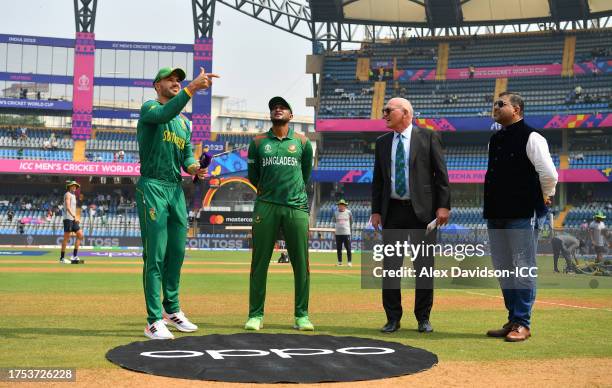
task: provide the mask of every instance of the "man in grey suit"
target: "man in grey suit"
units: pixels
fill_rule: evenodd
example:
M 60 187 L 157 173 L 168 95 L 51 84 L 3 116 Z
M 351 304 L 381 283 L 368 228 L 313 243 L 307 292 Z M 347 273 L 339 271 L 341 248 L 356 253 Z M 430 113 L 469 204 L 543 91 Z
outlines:
M 410 236 L 411 243 L 434 243 L 435 233 L 425 236 L 426 225 L 435 218 L 438 226 L 446 224 L 449 218 L 450 204 L 450 193 L 448 175 L 441 140 L 435 132 L 412 125 L 413 109 L 409 101 L 403 98 L 391 98 L 382 111 L 387 127 L 393 131 L 379 137 L 376 142 L 374 171 L 372 185 L 372 210 L 371 223 L 375 229 L 389 230 L 393 235 L 385 237 L 387 243 Z M 401 295 L 399 278 L 383 279 L 382 299 L 387 318 L 387 322 L 380 331 L 384 333 L 392 333 L 399 329 L 402 315 Z M 433 277 L 416 277 L 414 314 L 417 320 L 419 332 L 429 332 L 433 331 L 429 318 L 433 302 Z M 422 256 L 413 261 L 417 276 L 423 268 L 433 269 L 434 259 L 430 256 Z M 383 263 L 384 269 L 399 269 L 403 263 L 403 257 L 386 257 Z

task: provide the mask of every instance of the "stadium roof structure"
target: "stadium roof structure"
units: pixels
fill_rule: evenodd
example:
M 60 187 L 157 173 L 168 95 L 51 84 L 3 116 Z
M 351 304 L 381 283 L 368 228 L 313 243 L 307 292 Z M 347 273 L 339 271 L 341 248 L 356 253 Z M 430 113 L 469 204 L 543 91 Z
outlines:
M 483 24 L 533 21 L 544 22 L 555 22 L 590 19 L 596 17 L 612 14 L 612 2 L 608 0 L 330 0 L 309 0 L 313 21 L 345 22 L 349 21 L 387 23 L 395 25 L 405 25 L 435 27 L 452 27 L 469 24 Z
M 603 28 L 612 26 L 612 0 L 606 0 L 192 0 L 194 7 L 204 11 L 198 21 L 207 27 L 204 35 L 212 35 L 215 2 L 219 3 L 280 29 L 324 46 L 328 50 L 342 50 L 342 43 L 359 43 L 384 39 L 397 39 L 405 37 L 457 36 L 555 30 Z

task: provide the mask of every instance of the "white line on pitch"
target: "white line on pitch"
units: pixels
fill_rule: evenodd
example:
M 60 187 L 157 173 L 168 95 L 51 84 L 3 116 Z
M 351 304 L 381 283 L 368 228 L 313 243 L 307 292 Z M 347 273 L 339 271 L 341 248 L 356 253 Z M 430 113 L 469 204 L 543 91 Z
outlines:
M 536 303 L 546 304 L 559 306 L 566 307 L 582 309 L 597 310 L 612 312 L 612 309 L 593 307 L 582 306 L 566 304 L 562 303 L 549 302 L 538 300 L 536 300 Z M 466 293 L 475 295 L 486 296 L 501 299 L 503 299 L 503 297 L 495 295 L 490 295 L 488 294 L 469 291 L 465 291 Z

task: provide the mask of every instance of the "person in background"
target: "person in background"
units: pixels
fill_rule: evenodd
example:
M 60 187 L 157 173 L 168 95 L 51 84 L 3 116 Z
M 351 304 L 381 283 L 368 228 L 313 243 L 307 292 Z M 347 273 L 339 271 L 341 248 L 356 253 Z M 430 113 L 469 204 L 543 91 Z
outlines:
M 578 261 L 576 257 L 576 252 L 580 249 L 584 247 L 584 242 L 569 234 L 559 234 L 552 238 L 551 242 L 553 253 L 554 272 L 559 273 L 558 264 L 558 260 L 561 254 L 565 259 L 566 265 L 565 272 L 575 272 L 575 269 L 578 264 Z
M 606 252 L 607 240 L 607 229 L 605 224 L 603 220 L 607 218 L 601 211 L 594 215 L 594 220 L 590 223 L 589 228 L 589 233 L 591 240 L 593 246 L 596 254 L 596 262 L 599 263 L 603 260 L 603 256 Z
M 63 218 L 64 234 L 61 249 L 61 255 L 59 260 L 61 264 L 80 264 L 85 263 L 78 258 L 78 251 L 80 244 L 83 239 L 83 234 L 79 224 L 79 220 L 76 213 L 76 205 L 77 201 L 75 193 L 80 186 L 76 181 L 72 180 L 66 183 L 67 191 L 64 196 L 63 213 Z M 76 237 L 72 258 L 69 262 L 65 257 L 65 252 L 68 241 L 72 232 Z
M 333 217 L 335 224 L 335 232 L 337 255 L 337 266 L 342 266 L 342 251 L 344 245 L 347 251 L 347 265 L 352 267 L 351 240 L 350 241 L 353 220 L 351 211 L 348 208 L 348 204 L 344 199 L 340 199 L 337 203 L 338 208 Z

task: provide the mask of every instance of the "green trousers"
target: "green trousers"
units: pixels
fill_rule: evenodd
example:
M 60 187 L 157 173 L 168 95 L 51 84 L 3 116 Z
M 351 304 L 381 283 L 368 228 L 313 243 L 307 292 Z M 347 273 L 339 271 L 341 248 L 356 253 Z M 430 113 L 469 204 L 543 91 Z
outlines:
M 308 316 L 308 308 L 310 279 L 308 253 L 308 231 L 309 217 L 307 212 L 286 206 L 257 201 L 254 209 L 252 229 L 253 242 L 249 296 L 249 317 L 263 317 L 266 289 L 267 273 L 272 253 L 279 234 L 279 229 L 283 233 L 294 274 L 295 300 L 295 308 L 294 313 L 295 317 Z
M 167 313 L 174 313 L 180 311 L 178 295 L 179 291 L 180 272 L 184 259 L 187 230 L 187 214 L 184 194 L 180 183 L 171 183 L 149 178 L 141 177 L 136 188 L 136 198 L 140 224 L 143 249 L 143 284 L 147 314 L 147 320 L 150 324 L 162 318 L 162 305 Z M 163 290 L 163 302 L 160 302 L 160 289 Z

